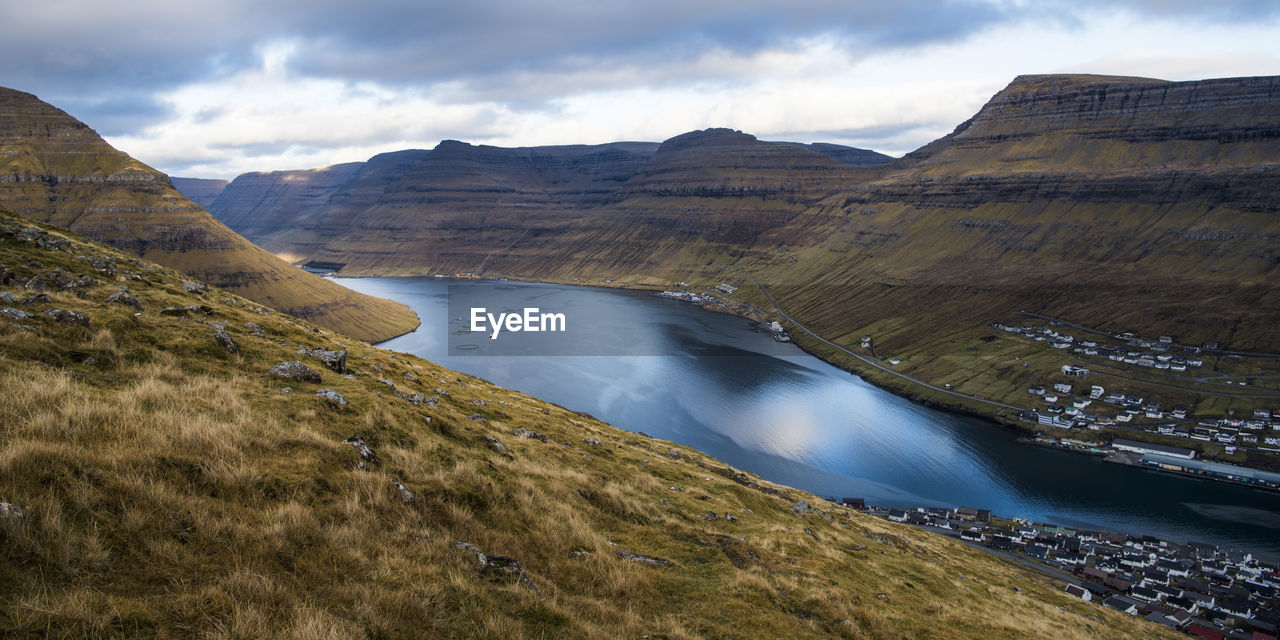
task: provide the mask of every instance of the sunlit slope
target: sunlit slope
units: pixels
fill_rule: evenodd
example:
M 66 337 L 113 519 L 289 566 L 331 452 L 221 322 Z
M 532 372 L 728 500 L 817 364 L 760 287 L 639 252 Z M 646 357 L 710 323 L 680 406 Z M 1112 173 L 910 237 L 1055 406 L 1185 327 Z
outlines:
M 368 339 L 383 339 L 412 330 L 417 324 L 416 316 L 404 305 L 359 294 L 292 267 L 240 237 L 174 189 L 167 176 L 112 148 L 87 126 L 29 94 L 0 88 L 0 204 L 29 218 L 63 227 L 108 243 L 133 254 L 172 267 L 287 312 Z
M 15 298 L 0 315 L 0 546 L 0 636 L 8 638 L 162 637 L 259 638 L 421 638 L 425 637 L 606 638 L 1172 638 L 1162 627 L 1066 596 L 1057 585 L 946 538 L 851 512 L 805 493 L 764 482 L 688 448 L 616 429 L 591 418 L 406 355 L 386 352 L 216 288 L 197 294 L 183 288 L 184 275 L 64 232 L 0 214 L 0 291 Z M 335 357 L 332 369 L 299 347 L 346 351 L 345 374 Z M 274 365 L 299 359 L 309 380 L 272 377 Z M 367 456 L 347 441 L 355 434 L 372 450 Z M 341 395 L 343 404 L 317 395 L 323 388 Z M 44 285 L 48 298 L 25 299 Z

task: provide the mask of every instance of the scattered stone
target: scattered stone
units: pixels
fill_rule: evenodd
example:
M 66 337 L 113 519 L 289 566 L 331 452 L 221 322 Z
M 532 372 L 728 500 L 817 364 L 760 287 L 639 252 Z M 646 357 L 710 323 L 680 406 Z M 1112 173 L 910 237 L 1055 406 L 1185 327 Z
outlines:
M 299 349 L 298 353 L 312 356 L 318 359 L 329 369 L 340 374 L 347 374 L 347 351 L 343 350 L 328 350 L 318 347 L 316 348 L 307 348 Z
M 408 381 L 416 383 L 420 382 L 419 378 L 409 371 L 403 372 L 403 377 Z
M 11 304 L 17 304 L 16 300 L 10 293 L 6 292 L 0 292 L 0 303 Z
M 102 259 L 94 258 L 90 260 L 90 266 L 100 273 L 101 273 L 110 277 L 115 277 L 117 273 L 117 269 L 114 263 Z
M 499 441 L 495 438 L 491 436 L 486 436 L 485 439 L 491 448 L 500 453 L 507 453 L 508 449 Z
M 601 441 L 595 437 L 591 437 L 584 440 L 584 443 L 590 446 L 597 446 L 601 445 Z
M 215 333 L 211 334 L 214 339 L 224 350 L 233 355 L 238 354 L 238 348 L 234 341 L 226 331 L 224 326 L 219 324 L 212 324 L 215 329 Z
M 395 392 L 396 388 L 394 381 L 383 379 L 378 382 L 380 382 L 390 387 Z
M 890 599 L 889 598 L 889 596 L 885 593 L 879 593 L 875 596 L 879 599 L 886 600 Z
M 682 460 L 683 456 L 680 452 L 672 449 L 668 451 L 666 455 L 670 458 L 676 460 Z
M 25 510 L 17 505 L 9 503 L 0 502 L 0 519 L 7 518 L 19 519 L 25 516 Z
M 396 392 L 396 395 L 414 406 L 420 406 L 426 401 L 425 394 L 419 393 L 412 393 L 408 394 Z
M 24 311 L 10 307 L 6 307 L 0 310 L 0 314 L 14 320 L 23 320 L 32 316 Z
M 144 305 L 125 288 L 110 295 L 106 300 L 109 303 L 117 303 L 135 307 L 137 309 L 142 310 Z
M 368 462 L 372 465 L 380 465 L 378 458 L 378 454 L 374 453 L 374 449 L 370 449 L 369 445 L 365 444 L 365 439 L 361 438 L 360 434 L 355 434 L 343 441 L 356 449 L 356 453 L 360 453 L 361 465 L 364 465 L 364 462 Z
M 350 380 L 357 380 L 356 376 L 351 374 L 348 374 L 344 376 L 345 379 Z
M 518 437 L 528 439 L 535 439 L 545 443 L 549 440 L 546 435 L 523 428 L 517 428 L 512 433 Z
M 617 552 L 618 556 L 626 560 L 659 566 L 669 566 L 673 564 L 671 561 L 663 558 L 648 556 L 631 552 L 619 550 Z
M 440 399 L 438 394 L 424 400 L 424 404 L 432 408 L 438 408 L 438 403 Z
M 814 532 L 810 529 L 806 527 L 804 530 L 804 532 L 812 537 L 816 540 L 820 540 L 816 533 Z
M 476 554 L 479 564 L 479 569 L 482 574 L 491 574 L 499 577 L 506 576 L 517 576 L 522 583 L 533 585 L 530 578 L 516 559 L 506 556 L 486 554 L 472 544 L 458 541 L 454 548 L 468 550 Z
M 322 381 L 320 374 L 305 365 L 300 361 L 292 361 L 277 364 L 268 371 L 268 375 L 286 379 L 295 380 L 303 382 L 318 383 Z
M 398 479 L 392 479 L 392 482 L 399 492 L 401 497 L 402 502 L 406 505 L 412 504 L 415 500 L 414 496 Z
M 27 296 L 18 302 L 20 305 L 29 306 L 35 304 L 48 304 L 53 302 L 52 298 L 49 295 L 41 293 Z
M 267 336 L 264 330 L 258 325 L 252 322 L 248 322 L 244 324 L 244 328 L 248 330 L 253 337 L 266 338 Z
M 739 519 L 734 515 L 732 513 L 726 512 L 724 515 L 724 519 L 727 521 L 738 521 Z
M 672 486 L 671 485 L 670 490 L 679 492 L 683 492 L 686 490 L 682 487 L 676 486 Z
M 184 281 L 182 285 L 183 290 L 188 293 L 197 294 L 203 294 L 207 292 L 207 286 L 203 283 L 192 281 Z
M 44 314 L 56 322 L 64 324 L 74 324 L 85 327 L 89 327 L 89 318 L 79 312 L 56 309 L 52 309 L 44 312 Z
M 281 392 L 286 393 L 291 393 L 293 388 L 289 387 L 284 387 L 280 389 Z
M 324 398 L 331 405 L 337 407 L 343 407 L 348 405 L 348 401 L 339 393 L 330 389 L 321 389 L 316 392 L 315 396 Z
M 189 305 L 181 307 L 163 309 L 158 312 L 162 315 L 171 316 L 185 316 L 192 312 L 197 312 L 207 314 L 211 312 L 212 308 L 202 305 Z
M 48 291 L 48 283 L 42 276 L 38 275 L 26 281 L 24 287 L 30 290 L 41 292 Z
M 714 512 L 708 512 L 708 513 L 697 516 L 699 518 L 705 520 L 711 521 L 715 521 L 720 519 L 719 515 Z
M 0 285 L 8 284 L 13 281 L 15 274 L 4 266 L 3 264 L 0 264 Z
M 471 414 L 467 419 L 472 421 L 483 422 L 488 422 L 488 418 L 481 414 Z
M 471 404 L 483 408 L 488 408 L 490 407 L 489 403 L 485 400 L 470 400 Z
M 92 357 L 87 357 L 81 362 L 87 366 L 96 366 L 97 362 L 96 358 Z

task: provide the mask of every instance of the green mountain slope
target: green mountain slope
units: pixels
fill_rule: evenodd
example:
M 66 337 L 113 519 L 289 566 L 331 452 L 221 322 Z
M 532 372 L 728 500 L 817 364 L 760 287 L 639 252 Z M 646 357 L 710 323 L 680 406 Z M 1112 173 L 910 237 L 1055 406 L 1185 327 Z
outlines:
M 266 309 L 225 289 L 191 292 L 181 286 L 186 276 L 74 235 L 0 214 L 0 297 L 0 353 L 0 614 L 0 634 L 7 638 L 164 637 L 253 638 L 589 637 L 744 638 L 1150 638 L 1174 636 L 1159 626 L 1069 597 L 1043 579 L 951 540 L 851 512 L 801 492 L 769 484 L 684 447 L 632 433 L 407 355 L 392 353 Z M 271 376 L 274 365 L 296 360 L 313 372 L 311 381 Z M 345 375 L 338 359 L 320 350 L 345 350 Z M 345 442 L 357 433 L 371 454 Z M 325 389 L 341 395 L 343 404 L 316 394 Z
M 92 129 L 27 93 L 0 88 L 0 204 L 29 218 L 68 228 L 139 256 L 182 270 L 200 279 L 230 289 L 262 303 L 368 339 L 385 339 L 411 330 L 418 324 L 415 316 L 405 305 L 361 295 L 292 267 L 240 237 L 174 189 L 167 176 L 110 147 Z

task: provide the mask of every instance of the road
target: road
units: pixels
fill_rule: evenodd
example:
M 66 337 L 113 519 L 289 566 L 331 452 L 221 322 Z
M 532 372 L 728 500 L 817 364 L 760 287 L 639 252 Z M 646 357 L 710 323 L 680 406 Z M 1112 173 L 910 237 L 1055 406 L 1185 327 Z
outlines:
M 1019 412 L 1028 410 L 1024 408 L 998 402 L 936 386 L 891 369 L 874 360 L 852 351 L 821 336 L 803 325 L 783 311 L 764 285 L 753 277 L 731 267 L 715 265 L 710 265 L 714 268 L 729 271 L 753 283 L 762 293 L 774 309 L 774 313 L 813 338 L 825 344 L 853 357 L 870 366 L 923 387 L 945 394 L 992 406 Z

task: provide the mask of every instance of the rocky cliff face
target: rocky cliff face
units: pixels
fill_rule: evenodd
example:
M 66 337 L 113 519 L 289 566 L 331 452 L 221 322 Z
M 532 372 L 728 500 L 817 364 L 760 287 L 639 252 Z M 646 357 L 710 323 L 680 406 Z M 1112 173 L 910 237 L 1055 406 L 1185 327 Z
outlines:
M 1102 76 L 1024 76 L 1016 79 L 956 131 L 897 161 L 827 146 L 763 142 L 741 132 L 715 129 L 681 135 L 644 154 L 614 147 L 617 163 L 589 177 L 575 173 L 602 159 L 583 150 L 538 164 L 535 150 L 503 150 L 447 142 L 382 192 L 376 202 L 342 209 L 342 223 L 280 235 L 306 239 L 305 255 L 347 264 L 349 273 L 488 273 L 552 279 L 663 283 L 706 275 L 708 264 L 733 265 L 770 282 L 789 308 L 831 336 L 888 325 L 900 327 L 904 340 L 920 340 L 957 321 L 978 323 L 1011 309 L 1035 309 L 1111 328 L 1133 328 L 1236 344 L 1240 348 L 1280 349 L 1280 242 L 1280 146 L 1280 78 L 1248 78 L 1185 82 Z
M 167 176 L 112 148 L 86 125 L 29 94 L 0 87 L 0 206 L 35 220 L 63 227 L 234 291 L 278 309 L 370 339 L 386 338 L 411 330 L 417 323 L 413 313 L 402 305 L 357 294 L 280 261 L 227 228 L 174 188 Z M 378 314 L 374 321 L 362 316 Z
M 230 180 L 171 177 L 170 179 L 174 187 L 186 197 L 207 210 L 214 201 L 230 182 Z

